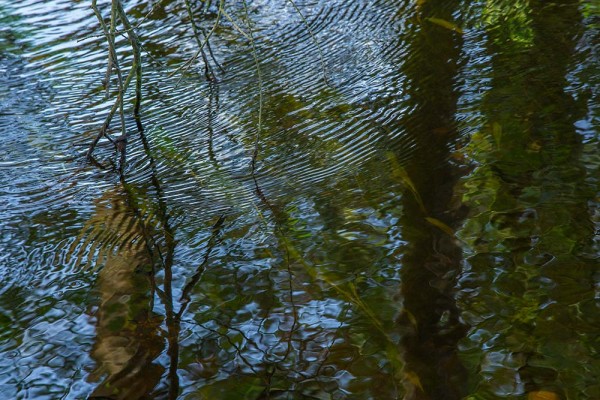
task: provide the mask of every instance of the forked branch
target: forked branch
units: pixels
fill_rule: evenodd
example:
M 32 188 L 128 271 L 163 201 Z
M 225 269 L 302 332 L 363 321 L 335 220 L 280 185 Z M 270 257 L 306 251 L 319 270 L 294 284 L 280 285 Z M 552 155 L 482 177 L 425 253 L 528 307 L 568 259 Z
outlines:
M 139 40 L 122 6 L 121 0 L 112 0 L 111 5 L 110 27 L 106 23 L 97 6 L 97 0 L 92 0 L 92 8 L 101 26 L 109 49 L 105 86 L 107 97 L 110 92 L 111 75 L 114 69 L 117 77 L 118 93 L 114 103 L 105 119 L 103 124 L 98 133 L 90 145 L 86 155 L 89 160 L 93 159 L 93 153 L 100 139 L 105 137 L 114 144 L 116 149 L 121 155 L 120 168 L 121 172 L 125 159 L 125 147 L 127 135 L 124 106 L 124 96 L 134 76 L 136 77 L 134 108 L 133 113 L 139 133 L 143 133 L 143 126 L 141 122 L 140 109 L 141 104 L 142 64 Z M 115 35 L 118 20 L 120 20 L 127 33 L 133 56 L 132 67 L 124 80 L 116 50 Z M 121 135 L 113 139 L 108 133 L 108 129 L 118 109 L 121 125 Z

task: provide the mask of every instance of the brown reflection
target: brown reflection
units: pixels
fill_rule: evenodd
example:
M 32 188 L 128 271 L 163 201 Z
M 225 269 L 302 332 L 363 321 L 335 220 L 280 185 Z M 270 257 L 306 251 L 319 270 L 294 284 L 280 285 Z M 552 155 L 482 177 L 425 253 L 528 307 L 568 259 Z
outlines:
M 455 118 L 458 94 L 454 89 L 462 41 L 461 35 L 442 21 L 454 24 L 453 15 L 459 3 L 454 1 L 427 1 L 420 4 L 417 11 L 415 32 L 409 45 L 408 56 L 403 71 L 408 80 L 408 89 L 414 111 L 405 119 L 406 132 L 417 144 L 414 157 L 406 167 L 406 173 L 416 190 L 406 190 L 402 198 L 404 213 L 400 221 L 407 244 L 403 252 L 401 295 L 403 299 L 403 308 L 397 321 L 402 331 L 401 343 L 405 364 L 403 372 L 404 399 L 462 399 L 465 392 L 466 373 L 457 356 L 456 343 L 464 336 L 465 328 L 459 321 L 459 314 L 453 295 L 453 289 L 461 260 L 461 250 L 451 230 L 461 222 L 460 209 L 452 205 L 453 188 L 461 173 L 457 165 L 450 161 L 450 149 L 457 137 Z
M 159 334 L 161 319 L 152 312 L 152 283 L 150 279 L 153 261 L 148 249 L 143 226 L 129 205 L 127 196 L 116 190 L 107 192 L 97 203 L 96 214 L 87 222 L 91 230 L 88 235 L 95 237 L 97 244 L 104 247 L 102 264 L 103 268 L 99 271 L 96 288 L 100 299 L 100 303 L 96 312 L 97 324 L 96 342 L 91 355 L 98 365 L 88 379 L 100 382 L 89 398 L 94 399 L 137 399 L 146 398 L 159 381 L 164 369 L 154 361 L 164 348 L 164 343 Z

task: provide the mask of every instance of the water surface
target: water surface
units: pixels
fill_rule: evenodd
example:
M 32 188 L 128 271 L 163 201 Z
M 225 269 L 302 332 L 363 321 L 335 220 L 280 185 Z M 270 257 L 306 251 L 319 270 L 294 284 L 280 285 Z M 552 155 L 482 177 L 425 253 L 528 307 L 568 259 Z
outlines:
M 89 2 L 67 0 L 0 2 L 0 394 L 17 399 L 600 399 L 599 152 L 599 10 L 593 1 L 544 2 L 540 1 L 308 1 L 188 2 L 198 32 L 211 32 L 208 80 L 203 57 L 193 58 L 199 48 L 185 1 L 122 1 L 140 39 L 143 71 L 140 133 L 133 114 L 133 91 L 127 91 L 123 118 L 128 138 L 124 163 L 109 140 L 100 139 L 92 163 L 85 157 L 117 95 L 116 73 L 107 97 L 103 87 L 109 49 Z M 126 75 L 134 59 L 125 33 L 115 38 L 120 67 Z M 122 134 L 118 116 L 108 131 L 112 138 Z M 98 2 L 99 11 L 108 19 L 110 2 Z

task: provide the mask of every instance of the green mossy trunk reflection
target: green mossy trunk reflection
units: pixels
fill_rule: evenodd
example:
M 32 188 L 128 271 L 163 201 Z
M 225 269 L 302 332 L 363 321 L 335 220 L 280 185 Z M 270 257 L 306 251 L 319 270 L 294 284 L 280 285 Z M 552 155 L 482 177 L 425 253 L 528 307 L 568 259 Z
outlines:
M 516 7 L 512 3 L 494 3 L 501 10 L 506 10 L 501 19 L 493 21 L 486 27 L 492 66 L 490 87 L 482 107 L 486 120 L 483 131 L 473 137 L 467 153 L 478 164 L 472 174 L 463 180 L 463 201 L 472 210 L 459 234 L 466 243 L 467 267 L 460 280 L 461 298 L 460 303 L 464 317 L 472 326 L 468 338 L 462 344 L 471 372 L 473 398 L 496 396 L 504 398 L 525 398 L 526 394 L 544 391 L 555 393 L 558 398 L 596 398 L 600 388 L 595 380 L 600 371 L 591 354 L 598 353 L 598 342 L 588 332 L 600 322 L 594 300 L 593 277 L 599 263 L 585 254 L 595 234 L 587 202 L 595 197 L 594 188 L 590 186 L 581 159 L 582 141 L 573 124 L 586 113 L 585 103 L 575 101 L 566 91 L 568 72 L 573 67 L 575 47 L 582 30 L 578 1 L 551 3 L 531 0 Z

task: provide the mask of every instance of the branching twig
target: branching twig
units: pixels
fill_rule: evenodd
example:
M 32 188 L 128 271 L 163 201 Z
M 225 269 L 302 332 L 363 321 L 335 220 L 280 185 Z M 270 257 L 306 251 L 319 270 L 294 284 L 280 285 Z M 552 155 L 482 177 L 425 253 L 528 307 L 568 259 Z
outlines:
M 222 11 L 221 11 L 223 15 L 241 35 L 245 37 L 247 40 L 252 41 L 252 35 L 248 34 L 241 29 L 232 17 L 223 9 Z M 247 10 L 247 6 L 244 0 L 244 4 L 246 12 L 246 16 L 248 16 Z
M 311 38 L 317 47 L 319 53 L 321 66 L 324 80 L 327 85 L 329 85 L 327 77 L 326 68 L 325 64 L 324 57 L 321 47 L 312 30 L 310 25 L 297 5 L 294 0 L 288 0 L 291 4 L 302 20 L 306 27 Z
M 187 61 L 170 74 L 169 73 L 169 78 L 181 71 L 186 72 L 200 55 L 203 51 L 204 46 L 207 46 L 212 57 L 215 62 L 223 72 L 223 68 L 216 61 L 208 43 L 210 38 L 216 30 L 220 21 L 221 17 L 224 13 L 223 4 L 224 6 L 224 0 L 220 0 L 217 16 L 215 22 L 212 27 L 208 34 L 204 35 L 204 39 L 196 53 Z
M 248 34 L 252 48 L 252 52 L 257 72 L 259 95 L 259 101 L 258 120 L 257 129 L 251 163 L 251 175 L 254 176 L 256 169 L 256 162 L 258 155 L 259 140 L 261 135 L 262 127 L 263 101 L 263 86 L 262 75 L 259 61 L 256 47 L 249 16 L 247 2 L 243 0 L 243 3 L 245 12 L 246 22 L 250 33 Z
M 114 115 L 121 104 L 122 98 L 118 97 L 115 101 L 104 122 L 98 134 L 95 139 L 91 143 L 86 156 L 89 160 L 98 142 L 103 136 L 108 138 L 112 143 L 116 142 L 106 133 L 114 116 Z M 134 74 L 133 73 L 136 67 L 135 63 L 134 63 L 123 85 L 123 91 L 126 91 L 129 85 Z
M 98 134 L 89 146 L 86 159 L 90 160 L 97 144 L 103 136 L 109 139 L 115 146 L 120 155 L 119 172 L 122 176 L 125 161 L 125 156 L 127 137 L 124 106 L 125 106 L 124 96 L 134 75 L 136 78 L 134 108 L 133 113 L 139 132 L 143 133 L 143 126 L 140 118 L 142 74 L 142 62 L 138 38 L 122 6 L 121 0 L 112 0 L 111 5 L 110 27 L 108 27 L 97 7 L 97 0 L 92 0 L 92 8 L 101 26 L 109 48 L 109 52 L 105 84 L 107 96 L 110 92 L 110 80 L 113 68 L 116 72 L 118 85 L 118 95 L 105 120 Z M 115 37 L 117 30 L 117 18 L 121 21 L 125 29 L 132 49 L 133 57 L 132 67 L 124 81 L 116 50 Z M 121 135 L 114 139 L 106 132 L 118 108 L 121 125 Z
M 132 27 L 126 14 L 123 8 L 120 0 L 113 0 L 113 4 L 116 3 L 119 16 L 127 32 L 133 53 L 136 79 L 134 110 L 134 117 L 139 131 L 143 133 L 143 126 L 141 122 L 140 112 L 142 96 L 141 92 L 142 80 L 142 67 L 141 54 L 139 46 L 139 40 L 135 31 Z
M 96 5 L 97 0 L 93 0 L 91 6 L 103 30 L 109 49 L 108 63 L 105 80 L 106 95 L 108 96 L 110 89 L 110 78 L 113 67 L 116 70 L 118 82 L 118 96 L 117 101 L 120 113 L 122 131 L 122 135 L 126 135 L 126 131 L 123 106 L 124 88 L 122 74 L 120 69 L 116 52 L 114 31 L 116 26 L 116 15 L 114 5 L 111 11 L 111 20 L 110 31 Z M 111 115 L 107 123 L 110 123 Z M 106 128 L 103 134 L 106 135 Z M 91 155 L 90 151 L 87 156 Z
M 214 225 L 213 225 L 211 234 L 203 260 L 194 273 L 191 278 L 185 286 L 183 290 L 179 301 L 181 305 L 179 310 L 176 315 L 177 320 L 181 322 L 181 318 L 191 299 L 191 293 L 195 286 L 200 280 L 208 264 L 210 256 L 214 248 L 219 241 L 219 236 L 221 233 L 221 229 L 226 217 L 223 213 Z
M 151 14 L 153 14 L 156 10 L 165 0 L 159 0 L 158 2 L 153 5 L 151 9 L 144 17 L 140 19 L 140 21 L 136 24 L 135 29 L 137 29 L 149 18 Z
M 208 81 L 215 81 L 215 76 L 213 70 L 209 63 L 205 51 L 204 53 L 203 44 L 200 40 L 199 35 L 199 30 L 196 24 L 191 6 L 189 0 L 184 0 L 192 28 L 193 29 L 194 37 L 198 45 L 203 61 L 205 65 L 205 76 Z M 208 40 L 206 43 L 208 48 Z

